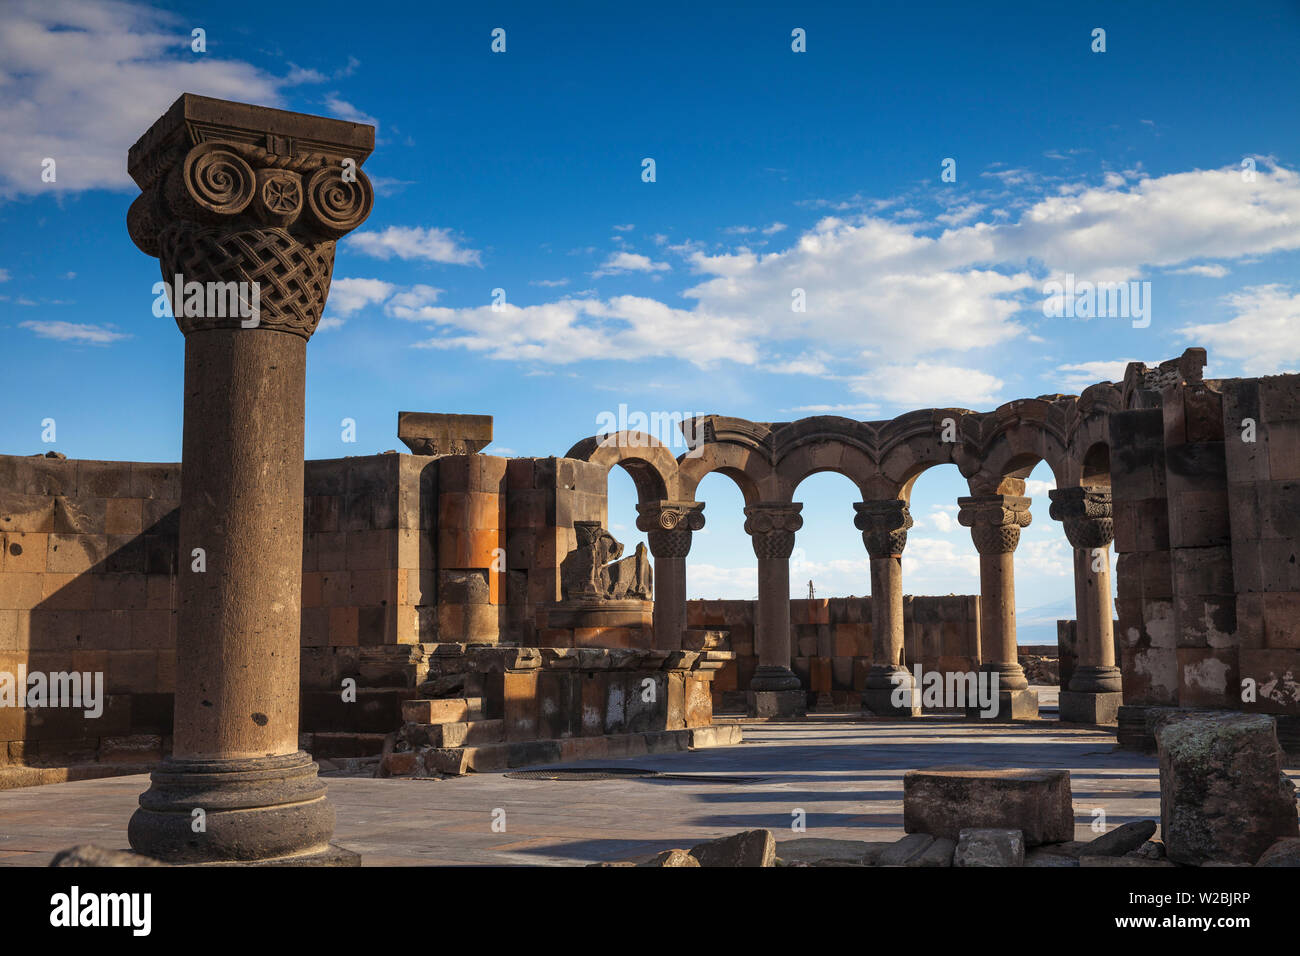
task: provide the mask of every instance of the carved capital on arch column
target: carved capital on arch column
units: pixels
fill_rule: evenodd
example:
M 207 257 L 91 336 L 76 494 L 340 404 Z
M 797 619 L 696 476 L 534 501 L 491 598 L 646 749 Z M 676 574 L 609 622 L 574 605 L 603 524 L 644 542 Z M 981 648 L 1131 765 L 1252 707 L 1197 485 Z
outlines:
M 743 530 L 751 536 L 755 553 L 758 558 L 771 558 L 788 559 L 792 553 L 795 541 L 795 534 L 802 526 L 803 520 L 800 514 L 802 503 L 761 502 L 744 508 L 746 519 Z
M 1029 510 L 1031 501 L 1028 497 L 994 494 L 959 498 L 958 522 L 971 529 L 974 544 L 981 555 L 1013 552 L 1018 545 L 1021 529 L 1031 524 L 1032 516 Z
M 183 333 L 216 328 L 262 328 L 310 337 L 320 320 L 329 293 L 336 241 L 363 223 L 374 204 L 371 183 L 359 167 L 374 149 L 373 126 L 184 94 L 129 150 L 128 171 L 142 191 L 128 210 L 127 225 L 132 240 L 144 253 L 158 259 L 177 323 Z
M 692 533 L 704 527 L 705 519 L 702 513 L 705 506 L 703 502 L 659 500 L 637 504 L 638 517 L 636 523 L 637 529 L 647 533 L 651 554 L 656 557 L 684 558 L 688 555 L 692 541 Z
M 1062 521 L 1066 535 L 1072 546 L 1077 549 L 1106 548 L 1114 538 L 1112 498 L 1110 488 L 1080 486 L 1048 491 L 1051 502 L 1050 515 L 1053 519 Z
M 900 557 L 906 545 L 908 529 L 913 526 L 908 504 L 901 499 L 887 499 L 853 503 L 856 513 L 854 521 L 855 527 L 861 531 L 864 543 L 871 558 Z

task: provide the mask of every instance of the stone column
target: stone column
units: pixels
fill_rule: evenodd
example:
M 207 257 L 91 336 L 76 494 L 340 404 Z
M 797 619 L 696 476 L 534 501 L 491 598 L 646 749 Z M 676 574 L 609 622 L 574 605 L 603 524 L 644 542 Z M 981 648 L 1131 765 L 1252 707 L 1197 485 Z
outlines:
M 1028 682 L 1018 661 L 1014 583 L 1014 551 L 1018 544 L 1021 529 L 1031 523 L 1030 499 L 1026 497 L 993 494 L 959 498 L 959 523 L 971 529 L 974 543 L 980 555 L 981 600 L 980 604 L 981 646 L 984 659 L 982 671 L 998 679 L 998 719 L 1038 718 L 1038 695 L 1028 689 Z M 968 708 L 968 715 L 976 714 L 977 708 Z
M 654 559 L 654 596 L 653 625 L 655 648 L 663 650 L 681 650 L 687 623 L 686 592 L 686 560 L 692 544 L 692 533 L 704 528 L 703 502 L 661 500 L 638 504 L 637 529 L 647 533 L 650 551 Z
M 1111 724 L 1117 721 L 1122 698 L 1121 672 L 1115 661 L 1109 546 L 1113 538 L 1112 499 L 1109 488 L 1074 487 L 1050 490 L 1052 518 L 1063 522 L 1067 537 L 1073 548 L 1076 598 L 1077 661 L 1069 686 L 1060 690 L 1060 720 L 1092 724 Z
M 904 622 L 901 557 L 912 522 L 907 503 L 899 498 L 855 503 L 855 525 L 860 531 L 870 559 L 872 614 L 873 663 L 867 675 L 862 700 L 863 711 L 882 716 L 917 716 L 921 713 L 920 696 L 913 693 L 914 679 L 904 665 Z
M 129 842 L 138 853 L 176 863 L 206 862 L 356 864 L 356 855 L 330 846 L 335 815 L 312 759 L 298 748 L 299 658 L 303 522 L 305 350 L 328 296 L 336 241 L 367 218 L 374 196 L 360 165 L 373 149 L 373 127 L 185 94 L 131 148 L 127 167 L 142 192 L 129 209 L 128 230 L 139 249 L 160 260 L 176 321 L 186 340 L 174 752 L 154 773 L 129 826 Z
M 806 696 L 797 677 L 790 669 L 791 656 L 789 586 L 789 559 L 793 550 L 796 532 L 802 527 L 801 503 L 763 502 L 744 508 L 746 519 L 744 529 L 751 537 L 758 563 L 759 596 L 755 625 L 755 637 L 759 652 L 759 662 L 748 691 L 750 716 L 789 716 L 805 713 Z

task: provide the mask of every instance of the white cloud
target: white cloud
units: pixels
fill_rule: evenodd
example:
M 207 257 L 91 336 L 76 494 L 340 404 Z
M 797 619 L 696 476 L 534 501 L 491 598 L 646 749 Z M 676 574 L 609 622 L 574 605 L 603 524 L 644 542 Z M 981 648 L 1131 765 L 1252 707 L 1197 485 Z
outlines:
M 6 269 L 0 269 L 0 282 L 4 282 L 9 281 L 11 277 L 9 271 Z
M 773 235 L 782 231 L 788 228 L 786 224 L 779 222 L 774 222 L 761 230 L 764 235 Z
M 1235 360 L 1245 375 L 1265 375 L 1296 370 L 1300 365 L 1300 296 L 1277 284 L 1247 288 L 1227 296 L 1224 301 L 1236 312 L 1233 318 L 1224 322 L 1184 326 L 1177 331 L 1192 344 L 1206 346 L 1217 361 Z
M 337 93 L 329 93 L 325 99 L 325 105 L 327 109 L 333 116 L 347 121 L 375 126 L 377 131 L 379 124 L 378 120 L 355 107 L 351 103 L 341 99 Z
M 957 509 L 940 506 L 934 506 L 928 518 L 929 522 L 941 533 L 949 534 L 962 528 L 952 513 Z
M 1056 489 L 1056 484 L 1054 480 L 1047 480 L 1027 479 L 1026 484 L 1025 495 L 1032 498 L 1038 498 L 1047 499 L 1049 491 Z
M 401 319 L 420 321 L 435 321 L 442 310 L 433 305 L 444 290 L 423 284 L 418 284 L 393 296 L 384 308 L 388 314 Z
M 78 324 L 61 321 L 42 321 L 32 320 L 19 323 L 21 327 L 31 330 L 41 337 L 61 341 L 75 342 L 81 344 L 105 345 L 115 341 L 131 338 L 130 335 L 113 331 L 111 327 L 86 324 Z
M 634 224 L 614 224 L 613 229 L 620 232 L 626 232 L 635 229 Z
M 326 308 L 329 315 L 336 320 L 338 325 L 342 324 L 341 320 L 352 315 L 369 305 L 381 303 L 394 293 L 397 287 L 390 283 L 378 279 L 360 278 L 341 278 L 332 281 Z
M 874 414 L 880 410 L 880 405 L 873 403 L 843 403 L 839 404 L 817 404 L 797 406 L 780 410 L 783 412 L 821 415 L 826 414 L 864 413 Z
M 1108 361 L 1096 361 L 1061 365 L 1057 367 L 1056 374 L 1053 379 L 1060 387 L 1080 392 L 1091 385 L 1106 381 L 1115 382 L 1122 381 L 1127 365 L 1139 359 L 1121 359 Z
M 568 278 L 563 278 L 552 280 L 547 279 L 530 281 L 530 285 L 545 287 L 561 287 L 566 285 L 570 282 Z
M 190 20 L 150 7 L 122 2 L 82 3 L 69 0 L 7 0 L 0 22 L 0 126 L 0 197 L 101 188 L 135 190 L 124 165 L 128 149 L 183 91 L 270 106 L 282 106 L 280 90 L 287 82 L 247 63 L 222 58 L 213 51 L 198 57 L 189 52 Z M 56 160 L 56 182 L 41 182 L 42 159 Z
M 671 266 L 664 262 L 654 262 L 648 257 L 640 254 L 625 252 L 612 253 L 603 264 L 595 271 L 591 273 L 591 278 L 598 278 L 609 275 L 614 275 L 630 272 L 643 272 L 647 273 L 671 270 Z
M 348 247 L 376 258 L 387 260 L 395 257 L 404 260 L 420 260 L 447 264 L 468 265 L 481 265 L 480 251 L 462 247 L 450 228 L 390 226 L 381 231 L 353 233 L 344 240 Z
M 874 396 L 893 404 L 917 407 L 941 407 L 950 406 L 975 407 L 996 405 L 1004 382 L 995 376 L 978 370 L 921 362 L 913 365 L 884 366 L 874 369 L 871 374 L 850 379 L 850 387 L 853 392 Z
M 1221 278 L 1229 275 L 1229 269 L 1221 265 L 1213 264 L 1211 265 L 1197 265 L 1189 266 L 1185 268 L 1168 270 L 1173 274 L 1178 274 L 1193 275 L 1212 278 Z

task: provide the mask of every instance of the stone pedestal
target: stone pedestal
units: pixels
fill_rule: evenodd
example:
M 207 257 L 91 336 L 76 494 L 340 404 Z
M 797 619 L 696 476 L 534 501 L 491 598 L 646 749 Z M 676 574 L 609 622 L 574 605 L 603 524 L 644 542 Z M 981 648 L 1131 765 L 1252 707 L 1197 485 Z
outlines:
M 750 717 L 771 718 L 801 716 L 806 713 L 807 694 L 802 690 L 766 691 L 756 691 L 752 690 L 747 693 L 747 712 Z
M 335 816 L 310 756 L 298 750 L 305 348 L 327 300 L 336 240 L 364 221 L 374 201 L 369 182 L 358 168 L 373 148 L 373 127 L 184 94 L 131 150 L 127 167 L 142 191 L 127 216 L 135 245 L 160 260 L 177 324 L 185 335 L 185 391 L 174 741 L 173 755 L 156 770 L 128 829 L 131 846 L 139 853 L 172 863 L 345 863 L 350 855 L 329 846 Z
M 862 712 L 880 716 L 903 717 L 919 716 L 921 712 L 920 696 L 915 692 L 913 675 L 907 670 L 904 660 L 905 639 L 901 566 L 901 554 L 906 545 L 907 531 L 913 524 L 906 502 L 899 498 L 855 503 L 855 526 L 860 530 L 870 558 L 873 653 L 873 663 L 866 677 L 862 698 Z
M 637 529 L 647 533 L 650 550 L 654 560 L 655 597 L 653 615 L 655 648 L 665 650 L 680 650 L 687 626 L 686 594 L 686 560 L 692 544 L 692 533 L 704 528 L 703 502 L 662 500 L 638 504 Z
M 1078 692 L 1070 690 L 1061 690 L 1059 696 L 1059 717 L 1060 721 L 1100 725 L 1117 725 L 1119 708 L 1123 703 L 1123 696 L 1121 692 Z
M 769 502 L 745 507 L 745 531 L 749 534 L 758 560 L 759 595 L 755 625 L 755 636 L 759 652 L 759 663 L 750 684 L 749 709 L 751 716 L 758 716 L 757 707 L 778 708 L 786 715 L 806 710 L 806 700 L 796 706 L 793 695 L 759 697 L 774 692 L 796 692 L 803 697 L 799 679 L 790 669 L 791 656 L 789 590 L 789 559 L 793 550 L 795 534 L 802 525 L 801 504 Z
M 989 717 L 980 707 L 966 707 L 966 717 L 1000 721 L 1015 720 L 1031 720 L 1039 718 L 1039 697 L 1036 691 L 1025 689 L 1016 690 L 1000 690 L 997 696 L 997 712 Z

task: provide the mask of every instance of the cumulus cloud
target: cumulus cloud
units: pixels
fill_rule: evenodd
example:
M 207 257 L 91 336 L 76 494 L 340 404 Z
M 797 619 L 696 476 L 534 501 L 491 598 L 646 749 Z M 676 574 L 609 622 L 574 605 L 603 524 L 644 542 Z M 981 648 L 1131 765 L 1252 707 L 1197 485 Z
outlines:
M 7 0 L 0 22 L 0 131 L 0 196 L 9 197 L 58 190 L 135 189 L 124 167 L 128 149 L 182 92 L 274 106 L 282 105 L 281 87 L 305 79 L 301 72 L 278 78 L 245 62 L 224 59 L 212 52 L 197 57 L 190 52 L 190 21 L 151 7 L 122 2 L 83 3 L 72 0 Z M 56 160 L 56 182 L 46 184 L 40 177 L 44 158 Z
M 341 278 L 332 280 L 325 316 L 318 327 L 318 331 L 336 328 L 342 325 L 344 320 L 367 306 L 382 303 L 392 295 L 397 288 L 394 284 L 377 279 L 367 278 Z
M 1192 275 L 1211 278 L 1222 278 L 1229 274 L 1229 269 L 1221 265 L 1212 264 L 1210 265 L 1195 265 L 1184 268 L 1170 270 L 1171 274 L 1179 274 Z
M 379 259 L 415 260 L 458 265 L 481 265 L 481 251 L 463 247 L 450 228 L 390 226 L 380 231 L 368 231 L 350 234 L 344 241 L 348 248 Z
M 911 365 L 894 365 L 878 367 L 869 375 L 852 378 L 849 386 L 853 392 L 874 396 L 897 404 L 919 407 L 934 406 L 980 407 L 998 404 L 1004 382 L 995 376 L 978 370 L 924 362 Z
M 1192 344 L 1205 345 L 1215 357 L 1216 363 L 1224 361 L 1235 362 L 1245 375 L 1267 375 L 1300 368 L 1300 295 L 1279 284 L 1249 287 L 1226 296 L 1224 302 L 1236 313 L 1229 321 L 1185 326 L 1177 331 Z
M 1075 391 L 1081 391 L 1091 385 L 1106 381 L 1115 382 L 1122 381 L 1127 365 L 1132 361 L 1142 361 L 1138 359 L 1120 359 L 1115 360 L 1065 364 L 1058 366 L 1053 380 L 1061 387 Z

